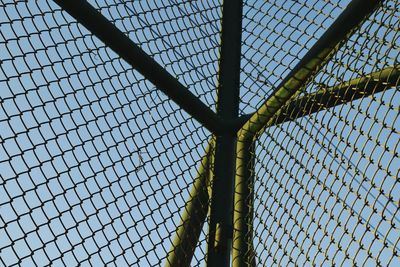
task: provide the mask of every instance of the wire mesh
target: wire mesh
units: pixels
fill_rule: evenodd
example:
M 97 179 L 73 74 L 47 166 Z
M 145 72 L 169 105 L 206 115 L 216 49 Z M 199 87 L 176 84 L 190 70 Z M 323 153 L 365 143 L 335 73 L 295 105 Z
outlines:
M 219 1 L 179 1 L 175 0 L 163 1 L 126 1 L 122 0 L 106 1 L 96 1 L 90 1 L 105 16 L 126 34 L 148 54 L 149 54 L 191 91 L 209 106 L 215 110 L 216 92 L 219 52 L 221 17 L 221 5 Z
M 277 85 L 281 82 L 337 17 L 350 1 L 244 1 L 243 13 L 241 90 L 241 114 L 255 112 L 265 98 L 269 96 Z
M 400 188 L 399 173 L 400 160 L 399 155 L 400 126 L 399 113 L 400 105 L 399 82 L 399 19 L 400 13 L 398 1 L 385 1 L 344 43 L 342 47 L 307 84 L 299 95 L 288 102 L 275 117 L 275 123 L 258 134 L 254 142 L 254 205 L 252 241 L 253 251 L 248 253 L 258 265 L 267 266 L 275 265 L 284 266 L 290 265 L 339 266 L 396 266 L 400 264 L 399 245 L 400 238 L 399 203 Z M 324 101 L 317 97 L 318 91 L 326 97 Z M 262 44 L 269 48 L 269 44 Z
M 127 265 L 154 266 L 165 262 L 187 198 L 210 135 L 207 131 L 99 40 L 51 1 L 5 1 L 0 1 L 0 86 L 1 90 L 0 127 L 0 210 L 0 261 L 2 266 L 97 265 L 123 266 Z M 107 3 L 100 1 L 94 4 L 133 39 L 140 39 L 140 45 L 195 91 L 200 90 L 197 94 L 212 106 L 211 87 L 214 81 L 217 52 L 215 46 L 218 28 L 213 28 L 219 16 L 218 5 L 198 2 L 177 5 L 161 2 L 147 4 L 143 1 Z M 204 262 L 205 231 L 191 264 L 198 265 Z
M 205 266 L 210 203 L 214 160 L 213 135 L 62 9 L 51 1 L 0 0 L 0 263 L 5 266 L 85 265 L 138 266 L 170 265 L 170 255 L 178 251 L 182 262 L 189 261 L 191 266 Z M 400 241 L 399 118 L 400 101 L 399 84 L 400 5 L 397 0 L 386 1 L 345 41 L 343 45 L 305 85 L 300 93 L 287 102 L 275 115 L 273 124 L 261 130 L 248 148 L 252 155 L 249 209 L 248 264 L 258 266 L 281 265 L 365 265 L 398 266 Z M 97 10 L 214 111 L 216 105 L 222 5 L 220 1 L 160 1 L 88 0 Z M 351 1 L 244 1 L 243 12 L 241 72 L 241 115 L 256 111 Z M 180 248 L 187 240 L 177 234 L 189 221 L 188 236 L 201 229 L 196 247 Z M 192 203 L 198 203 L 194 214 L 188 215 Z

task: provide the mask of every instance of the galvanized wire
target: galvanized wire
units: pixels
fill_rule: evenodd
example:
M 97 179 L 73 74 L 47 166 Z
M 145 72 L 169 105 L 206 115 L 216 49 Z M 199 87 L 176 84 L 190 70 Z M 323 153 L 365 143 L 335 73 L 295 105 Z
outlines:
M 273 91 L 275 86 L 279 84 L 338 16 L 350 1 L 244 1 L 243 12 L 241 91 L 241 114 L 255 112 L 260 105 Z
M 179 255 L 178 262 L 190 262 L 191 266 L 203 266 L 206 260 L 211 189 L 213 184 L 214 152 L 213 137 L 207 130 L 62 9 L 51 1 L 0 0 L 0 263 L 5 266 L 83 265 L 152 266 L 171 264 L 172 255 Z M 398 266 L 400 243 L 399 117 L 400 103 L 399 82 L 400 2 L 392 0 L 383 3 L 343 44 L 315 75 L 274 115 L 274 121 L 257 134 L 248 148 L 253 157 L 248 167 L 254 179 L 248 183 L 250 191 L 247 238 L 250 249 L 246 253 L 249 265 L 265 266 L 276 265 L 359 265 Z M 161 1 L 89 0 L 98 11 L 212 109 L 216 109 L 216 99 L 221 26 L 221 1 Z M 240 114 L 255 112 L 345 8 L 350 1 L 244 1 L 243 11 Z M 176 234 L 189 223 L 186 236 L 199 232 L 199 240 L 188 248 L 179 246 L 192 240 Z M 190 214 L 190 203 L 196 203 L 195 215 Z
M 211 134 L 163 94 L 99 40 L 51 1 L 5 1 L 0 1 L 0 94 L 1 98 L 0 121 L 0 266 L 99 265 L 122 266 L 126 265 L 153 266 L 165 263 L 192 184 Z M 213 95 L 216 72 L 218 28 L 219 4 L 196 2 L 177 5 L 172 3 L 121 2 L 99 1 L 93 4 L 147 51 L 210 106 L 214 105 Z M 203 232 L 192 263 L 199 266 L 204 261 L 206 232 Z
M 112 1 L 91 1 L 95 7 L 121 30 L 125 33 L 148 54 L 157 61 L 191 91 L 208 105 L 215 110 L 218 66 L 221 18 L 221 5 L 219 1 L 186 1 L 180 2 L 176 0 L 162 1 L 138 1 L 114 0 Z
M 255 141 L 254 197 L 253 232 L 253 259 L 260 265 L 303 265 L 326 266 L 339 265 L 396 266 L 400 264 L 400 220 L 399 207 L 400 183 L 399 179 L 400 125 L 399 114 L 400 106 L 399 75 L 400 13 L 398 1 L 385 1 L 381 7 L 369 17 L 349 39 L 345 40 L 345 44 L 307 84 L 300 95 L 290 101 L 281 109 L 272 126 L 259 133 Z M 324 92 L 328 100 L 321 102 L 315 96 L 314 92 Z M 360 81 L 350 85 L 346 82 L 366 76 L 366 83 Z M 328 90 L 336 86 L 340 91 Z M 389 79 L 384 73 L 392 74 Z

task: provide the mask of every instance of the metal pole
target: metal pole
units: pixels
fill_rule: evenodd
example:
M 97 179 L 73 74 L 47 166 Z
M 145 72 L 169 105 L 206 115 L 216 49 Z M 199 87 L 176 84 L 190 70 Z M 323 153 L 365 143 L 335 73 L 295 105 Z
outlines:
M 256 266 L 254 248 L 252 244 L 252 214 L 253 216 L 254 164 L 252 154 L 254 154 L 254 136 L 245 138 L 239 138 L 237 142 L 236 176 L 235 181 L 234 216 L 233 257 L 232 266 L 236 267 L 247 266 Z M 388 68 L 327 88 L 320 89 L 316 92 L 290 102 L 285 110 L 288 110 L 292 114 L 284 114 L 279 110 L 275 119 L 268 122 L 267 127 L 288 121 L 338 105 L 380 92 L 391 86 L 395 86 L 399 82 L 400 76 L 400 69 L 393 68 Z
M 232 266 L 236 267 L 255 266 L 254 249 L 252 244 L 253 240 L 252 235 L 253 198 L 254 186 L 253 187 L 254 179 L 254 144 L 253 140 L 238 140 L 237 145 L 236 171 L 234 199 L 234 221 L 232 262 Z
M 247 237 L 251 237 L 252 229 L 248 217 L 252 214 L 250 201 L 252 201 L 251 191 L 252 191 L 251 171 L 249 167 L 251 164 L 251 148 L 254 137 L 262 128 L 272 125 L 274 115 L 279 114 L 281 107 L 285 105 L 292 97 L 300 91 L 305 82 L 321 68 L 329 57 L 340 47 L 341 43 L 364 18 L 376 8 L 381 1 L 373 0 L 364 1 L 362 0 L 353 0 L 339 17 L 281 83 L 278 88 L 248 120 L 238 132 L 237 157 L 237 170 L 235 186 L 235 198 L 233 260 L 233 266 L 250 266 L 255 265 L 255 262 L 249 260 L 249 253 L 253 253 L 251 242 Z
M 264 125 L 267 127 L 280 124 L 284 122 L 291 121 L 330 108 L 378 93 L 396 86 L 400 81 L 400 68 L 396 66 L 395 67 L 391 67 L 375 72 L 326 88 L 319 88 L 316 92 L 308 94 L 300 98 L 289 100 L 287 108 L 278 111 L 271 124 Z M 235 121 L 231 123 L 231 127 L 237 131 L 256 113 L 252 113 L 243 115 Z M 289 111 L 291 113 L 284 113 L 285 110 Z
M 202 229 L 208 212 L 209 202 L 210 167 L 212 162 L 212 157 L 214 143 L 212 140 L 206 149 L 206 153 L 201 162 L 201 164 L 198 169 L 197 176 L 190 192 L 189 198 L 186 203 L 182 216 L 181 222 L 176 231 L 173 243 L 167 257 L 166 266 L 171 267 L 181 267 L 190 266 L 191 261 Z
M 224 124 L 211 109 L 202 102 L 183 85 L 153 59 L 141 49 L 127 36 L 112 23 L 85 0 L 53 0 L 80 23 L 84 26 L 134 68 L 157 87 L 157 89 L 161 90 L 190 115 L 213 133 L 218 133 L 225 130 Z
M 392 86 L 394 87 L 400 80 L 400 67 L 386 68 L 382 70 L 365 75 L 363 77 L 357 78 L 326 88 L 321 88 L 315 92 L 289 102 L 286 109 L 289 113 L 280 112 L 273 121 L 274 125 L 289 121 L 333 107 L 347 103 L 374 94 L 381 92 Z
M 339 49 L 343 42 L 353 31 L 356 26 L 382 2 L 381 0 L 353 0 L 346 8 L 329 28 L 288 75 L 281 83 L 274 92 L 253 115 L 241 129 L 238 134 L 242 138 L 251 138 L 267 124 L 286 102 L 300 91 L 309 78 L 316 73 L 335 52 Z
M 236 132 L 228 131 L 225 133 L 216 135 L 216 143 L 214 176 L 212 190 L 212 195 L 208 244 L 207 262 L 208 266 L 226 267 L 230 265 L 230 256 L 232 240 L 232 220 L 233 198 L 233 185 L 235 170 L 235 158 Z M 233 0 L 229 1 L 225 0 L 223 4 L 220 65 L 217 111 L 218 116 L 227 124 L 238 118 L 239 104 L 239 95 L 240 73 L 242 17 L 242 0 Z
M 381 92 L 392 87 L 395 87 L 400 80 L 400 68 L 396 66 L 395 67 L 391 67 L 375 72 L 326 88 L 319 88 L 316 92 L 308 94 L 302 97 L 295 99 L 289 101 L 284 110 L 279 110 L 271 123 L 265 125 L 265 127 L 269 127 L 273 125 L 277 125 L 285 122 L 292 121 L 305 116 L 340 105 Z M 233 128 L 240 129 L 255 113 L 243 115 L 231 124 Z M 285 111 L 291 112 L 287 114 Z

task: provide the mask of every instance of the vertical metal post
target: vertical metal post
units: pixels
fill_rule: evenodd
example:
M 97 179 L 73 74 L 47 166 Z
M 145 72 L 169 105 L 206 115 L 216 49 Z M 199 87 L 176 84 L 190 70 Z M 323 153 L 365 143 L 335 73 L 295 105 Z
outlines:
M 237 143 L 236 172 L 234 194 L 234 221 L 232 262 L 232 266 L 236 267 L 249 266 L 255 266 L 254 251 L 252 244 L 252 226 L 253 204 L 254 162 L 254 146 L 253 139 L 239 139 Z
M 230 131 L 225 131 L 227 133 L 217 134 L 216 139 L 215 162 L 210 219 L 207 261 L 208 266 L 215 266 L 222 267 L 230 265 L 230 255 L 232 239 L 233 180 L 234 182 L 235 165 L 236 132 Z M 227 122 L 233 121 L 238 118 L 239 102 L 240 66 L 241 51 L 242 11 L 242 0 L 225 0 L 223 4 L 221 47 L 220 66 L 217 109 L 217 114 L 222 121 Z

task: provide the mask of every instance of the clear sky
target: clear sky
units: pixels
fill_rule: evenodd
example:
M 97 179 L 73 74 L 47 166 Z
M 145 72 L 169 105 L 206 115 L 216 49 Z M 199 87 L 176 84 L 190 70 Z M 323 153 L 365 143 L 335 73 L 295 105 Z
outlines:
M 134 264 L 141 266 L 157 265 L 164 261 L 191 185 L 210 134 L 120 58 L 51 1 L 0 1 L 0 264 L 10 266 L 20 263 L 25 266 L 53 264 L 57 266 L 82 262 L 84 266 L 109 264 L 119 266 Z M 384 93 L 355 102 L 354 106 L 344 105 L 292 122 L 269 128 L 258 138 L 256 147 L 254 244 L 258 264 L 270 265 L 275 258 L 284 266 L 289 262 L 288 253 L 302 265 L 308 255 L 317 265 L 343 262 L 345 253 L 362 263 L 370 252 L 373 260 L 399 265 L 400 259 L 393 256 L 393 251 L 399 251 L 399 196 L 399 90 L 389 89 Z M 221 4 L 217 1 L 124 1 L 89 1 L 207 105 L 215 110 L 218 65 Z M 347 5 L 348 1 L 244 1 L 240 114 L 254 112 Z M 306 91 L 316 91 L 321 84 L 332 85 L 398 64 L 399 44 L 399 11 L 395 1 L 387 1 L 384 8 L 374 17 L 377 23 L 366 23 L 362 28 L 307 87 Z M 204 265 L 205 241 L 204 231 L 192 265 Z M 389 244 L 389 249 L 381 249 L 384 242 Z M 345 248 L 343 252 L 337 252 L 340 246 Z M 352 234 L 356 241 L 350 242 Z

